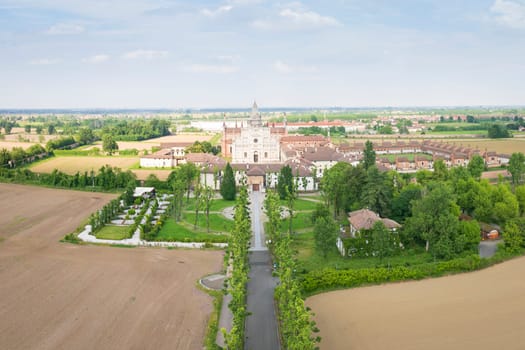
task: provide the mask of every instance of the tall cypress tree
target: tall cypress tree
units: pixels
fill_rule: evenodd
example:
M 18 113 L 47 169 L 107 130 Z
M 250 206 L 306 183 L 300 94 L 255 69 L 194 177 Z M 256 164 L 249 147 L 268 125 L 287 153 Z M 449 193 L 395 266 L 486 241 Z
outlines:
M 224 174 L 221 184 L 220 192 L 224 200 L 235 200 L 236 194 L 236 190 L 235 179 L 232 168 L 231 167 L 229 163 L 227 163 Z

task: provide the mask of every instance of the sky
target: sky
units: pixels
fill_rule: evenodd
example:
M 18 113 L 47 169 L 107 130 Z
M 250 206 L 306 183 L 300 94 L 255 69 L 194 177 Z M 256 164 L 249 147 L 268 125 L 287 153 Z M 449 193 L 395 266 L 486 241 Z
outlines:
M 139 0 L 0 0 L 0 108 L 218 108 L 249 107 L 255 99 L 260 107 L 333 107 L 525 105 L 525 0 L 382 0 L 284 1 L 240 0 L 205 1 Z

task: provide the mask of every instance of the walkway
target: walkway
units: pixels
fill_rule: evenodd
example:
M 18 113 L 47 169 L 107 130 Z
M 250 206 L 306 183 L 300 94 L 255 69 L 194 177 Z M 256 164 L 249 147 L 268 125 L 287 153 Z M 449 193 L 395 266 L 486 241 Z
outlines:
M 262 219 L 264 194 L 259 192 L 250 193 L 252 229 L 253 233 L 249 259 L 250 266 L 250 270 L 247 295 L 247 311 L 251 314 L 246 318 L 245 331 L 245 350 L 275 350 L 280 349 L 280 346 L 274 302 L 274 290 L 278 280 L 272 276 L 272 269 L 270 255 L 265 243 L 264 228 Z

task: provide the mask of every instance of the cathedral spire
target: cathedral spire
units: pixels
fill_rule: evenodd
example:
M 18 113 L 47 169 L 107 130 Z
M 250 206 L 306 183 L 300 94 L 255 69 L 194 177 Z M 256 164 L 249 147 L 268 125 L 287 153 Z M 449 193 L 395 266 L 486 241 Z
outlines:
M 254 99 L 254 102 L 252 106 L 249 123 L 250 126 L 255 127 L 262 126 L 262 121 L 260 113 L 258 112 L 258 108 L 257 104 Z

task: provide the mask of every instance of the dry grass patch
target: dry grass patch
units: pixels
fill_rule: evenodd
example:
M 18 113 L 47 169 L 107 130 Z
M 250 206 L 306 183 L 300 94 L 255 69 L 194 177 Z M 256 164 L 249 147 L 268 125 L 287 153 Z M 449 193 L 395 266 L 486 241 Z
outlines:
M 67 174 L 74 174 L 78 171 L 82 173 L 88 171 L 94 170 L 96 173 L 102 166 L 109 165 L 120 168 L 125 171 L 130 167 L 138 162 L 138 157 L 87 157 L 83 156 L 79 157 L 71 156 L 65 157 L 54 157 L 45 161 L 37 163 L 30 168 L 33 172 L 50 173 L 55 169 L 57 169 Z

